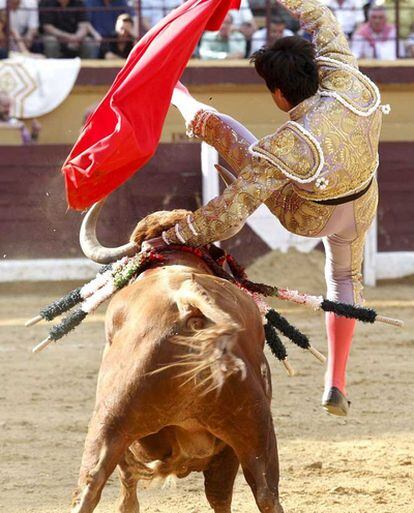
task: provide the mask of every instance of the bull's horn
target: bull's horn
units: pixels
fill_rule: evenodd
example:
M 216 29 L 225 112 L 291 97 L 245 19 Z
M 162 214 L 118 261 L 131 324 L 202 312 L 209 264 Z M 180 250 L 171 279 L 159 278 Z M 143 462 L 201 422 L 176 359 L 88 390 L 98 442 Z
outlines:
M 124 256 L 129 256 L 133 255 L 139 251 L 139 247 L 134 242 L 130 242 L 122 246 L 114 248 L 108 248 L 101 245 L 97 239 L 96 230 L 97 221 L 102 207 L 104 203 L 104 199 L 93 205 L 86 214 L 81 226 L 80 233 L 80 243 L 82 250 L 86 257 L 95 262 L 103 264 L 114 262 Z
M 237 178 L 233 174 L 233 173 L 224 167 L 219 164 L 215 164 L 215 167 L 226 186 L 228 186 L 235 182 Z

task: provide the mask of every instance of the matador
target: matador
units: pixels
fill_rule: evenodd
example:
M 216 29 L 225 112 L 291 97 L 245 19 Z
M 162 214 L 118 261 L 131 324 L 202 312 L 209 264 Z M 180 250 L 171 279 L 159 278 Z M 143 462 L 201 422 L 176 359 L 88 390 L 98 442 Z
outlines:
M 279 0 L 299 21 L 302 29 L 313 36 L 313 44 L 298 36 L 281 38 L 270 47 L 261 49 L 252 56 L 256 71 L 264 80 L 277 106 L 289 114 L 289 120 L 274 133 L 259 140 L 237 121 L 194 99 L 180 83 L 174 91 L 172 102 L 181 112 L 192 135 L 213 146 L 238 174 L 237 180 L 225 189 L 223 193 L 163 234 L 164 244 L 176 243 L 198 246 L 226 239 L 236 234 L 259 205 L 264 202 L 286 229 L 301 236 L 322 238 L 326 254 L 325 274 L 328 299 L 353 304 L 362 304 L 361 270 L 365 237 L 376 213 L 378 194 L 376 175 L 378 164 L 378 146 L 382 117 L 379 91 L 375 84 L 359 71 L 357 62 L 339 25 L 331 11 L 316 0 Z M 322 405 L 330 414 L 347 416 L 350 404 L 345 390 L 346 368 L 356 321 L 326 313 L 326 325 L 329 351 Z

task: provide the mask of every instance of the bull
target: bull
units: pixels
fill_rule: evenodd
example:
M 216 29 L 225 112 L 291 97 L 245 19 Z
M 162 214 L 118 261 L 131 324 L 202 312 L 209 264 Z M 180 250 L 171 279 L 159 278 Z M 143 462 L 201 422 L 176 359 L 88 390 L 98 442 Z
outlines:
M 98 379 L 95 405 L 88 429 L 77 487 L 73 495 L 72 513 L 91 513 L 98 504 L 105 482 L 118 466 L 121 487 L 117 513 L 138 513 L 137 483 L 142 480 L 167 479 L 172 476 L 183 478 L 192 472 L 203 472 L 206 497 L 215 513 L 230 513 L 234 481 L 240 465 L 261 513 L 284 513 L 279 501 L 279 471 L 277 445 L 271 412 L 271 381 L 269 367 L 264 354 L 264 332 L 261 315 L 253 300 L 233 284 L 215 276 L 204 262 L 194 254 L 174 251 L 165 255 L 165 262 L 156 263 L 135 281 L 117 293 L 110 302 L 105 319 L 106 342 Z M 92 208 L 85 219 L 81 231 L 81 245 L 87 257 L 102 263 L 136 252 L 143 240 L 152 238 L 187 215 L 188 211 L 158 212 L 139 222 L 127 244 L 119 248 L 103 248 L 97 239 L 95 230 L 100 208 Z

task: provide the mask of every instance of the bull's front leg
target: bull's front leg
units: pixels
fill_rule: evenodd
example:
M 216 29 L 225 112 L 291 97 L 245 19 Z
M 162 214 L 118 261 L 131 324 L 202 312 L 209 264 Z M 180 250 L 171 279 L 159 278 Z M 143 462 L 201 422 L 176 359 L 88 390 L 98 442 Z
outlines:
M 258 415 L 259 423 L 255 425 L 255 422 L 243 427 L 248 427 L 245 433 L 249 433 L 249 442 L 238 444 L 244 438 L 236 439 L 237 448 L 236 451 L 241 463 L 244 475 L 255 497 L 257 505 L 261 513 L 283 513 L 283 509 L 279 501 L 279 467 L 277 446 L 272 417 L 264 400 L 263 402 L 262 415 Z
M 239 409 L 239 413 L 229 422 L 224 422 L 220 429 L 212 432 L 219 438 L 224 441 L 233 448 L 242 467 L 244 475 L 254 495 L 258 507 L 261 513 L 283 513 L 283 509 L 279 501 L 279 468 L 276 438 L 268 400 L 264 394 L 263 390 L 252 390 L 255 384 L 251 384 L 249 390 L 238 389 L 239 396 L 247 398 L 244 406 Z
M 121 484 L 120 496 L 117 507 L 117 513 L 139 513 L 140 510 L 137 495 L 137 485 L 138 479 L 135 472 L 136 464 L 135 458 L 129 448 L 125 453 L 118 465 L 120 482 Z
M 95 411 L 90 423 L 86 440 L 85 445 L 77 488 L 74 493 L 73 497 L 71 513 L 92 513 L 99 501 L 104 486 L 131 442 L 132 441 L 123 435 L 123 430 L 118 428 L 114 430 L 113 419 L 107 413 L 104 417 L 99 411 Z
M 234 482 L 239 466 L 239 461 L 232 448 L 227 445 L 220 453 L 213 457 L 206 471 L 204 471 L 205 489 L 206 496 L 215 513 L 231 513 L 231 506 Z

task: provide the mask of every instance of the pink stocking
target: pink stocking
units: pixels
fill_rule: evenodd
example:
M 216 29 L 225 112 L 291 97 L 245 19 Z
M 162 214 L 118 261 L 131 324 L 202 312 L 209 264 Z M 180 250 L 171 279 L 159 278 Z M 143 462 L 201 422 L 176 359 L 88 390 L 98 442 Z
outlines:
M 325 393 L 327 393 L 331 387 L 337 387 L 346 396 L 345 386 L 346 384 L 346 367 L 355 327 L 356 320 L 337 316 L 334 313 L 328 312 L 325 317 L 328 342 L 328 349 L 329 353 L 328 358 L 327 370 L 325 378 Z

